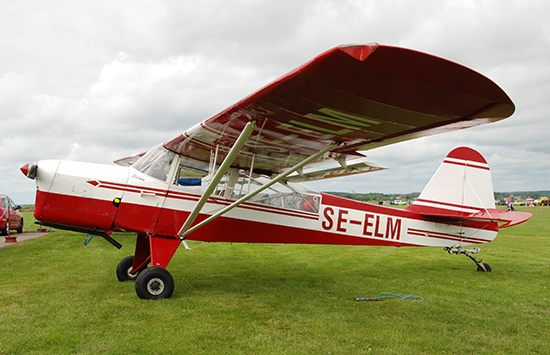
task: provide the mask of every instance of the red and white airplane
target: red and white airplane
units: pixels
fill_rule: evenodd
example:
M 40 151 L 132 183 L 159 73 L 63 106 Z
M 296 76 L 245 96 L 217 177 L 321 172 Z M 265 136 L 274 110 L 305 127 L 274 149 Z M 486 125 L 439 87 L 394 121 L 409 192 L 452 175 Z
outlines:
M 118 166 L 59 160 L 45 160 L 22 166 L 23 174 L 36 181 L 37 190 L 34 215 L 43 225 L 101 235 L 119 248 L 110 231 L 119 230 L 137 233 L 135 253 L 119 262 L 116 273 L 119 281 L 136 279 L 136 292 L 140 298 L 154 299 L 171 297 L 175 283 L 166 268 L 180 243 L 187 248 L 186 239 L 212 242 L 297 243 L 355 245 L 427 246 L 445 247 L 450 253 L 465 254 L 478 264 L 478 270 L 490 271 L 490 267 L 472 256 L 479 249 L 465 250 L 464 245 L 491 242 L 499 229 L 526 221 L 531 214 L 495 209 L 489 165 L 479 153 L 469 148 L 461 147 L 450 152 L 417 201 L 406 209 L 395 209 L 351 200 L 313 191 L 303 186 L 299 182 L 377 171 L 386 167 L 368 162 L 360 152 L 419 137 L 485 124 L 509 117 L 516 109 L 509 97 L 491 80 L 461 65 L 417 51 L 372 43 L 361 45 L 342 45 L 327 51 L 230 107 L 194 126 L 174 139 L 154 147 L 146 153 L 117 161 Z

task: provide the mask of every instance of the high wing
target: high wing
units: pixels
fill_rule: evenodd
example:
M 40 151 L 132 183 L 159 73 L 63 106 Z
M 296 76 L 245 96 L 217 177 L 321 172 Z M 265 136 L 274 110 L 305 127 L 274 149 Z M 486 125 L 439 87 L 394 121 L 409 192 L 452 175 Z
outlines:
M 502 89 L 486 77 L 464 66 L 427 54 L 407 49 L 370 43 L 358 45 L 342 45 L 329 50 L 219 113 L 194 126 L 178 137 L 164 144 L 166 148 L 182 155 L 205 161 L 221 162 L 234 144 L 248 122 L 254 121 L 256 126 L 230 165 L 236 168 L 250 169 L 257 173 L 271 175 L 280 174 L 308 157 L 327 149 L 326 153 L 316 159 L 316 163 L 332 158 L 341 163 L 340 174 L 346 169 L 346 160 L 362 156 L 361 151 L 420 137 L 489 123 L 509 117 L 515 110 L 514 104 Z M 377 170 L 374 163 L 372 169 L 366 168 L 357 172 Z M 322 176 L 341 176 L 328 172 Z

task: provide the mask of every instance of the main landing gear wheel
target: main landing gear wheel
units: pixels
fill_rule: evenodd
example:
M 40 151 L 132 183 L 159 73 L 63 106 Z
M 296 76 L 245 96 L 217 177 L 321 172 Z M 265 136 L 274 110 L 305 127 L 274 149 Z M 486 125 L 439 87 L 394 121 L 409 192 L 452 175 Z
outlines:
M 136 279 L 136 284 L 135 286 L 138 297 L 142 299 L 158 299 L 171 297 L 174 289 L 174 281 L 172 276 L 166 269 L 159 267 L 153 267 L 143 270 Z
M 137 273 L 132 273 L 132 271 L 134 256 L 127 256 L 121 260 L 117 266 L 116 271 L 117 279 L 122 282 L 125 281 L 135 280 L 139 274 L 139 272 Z

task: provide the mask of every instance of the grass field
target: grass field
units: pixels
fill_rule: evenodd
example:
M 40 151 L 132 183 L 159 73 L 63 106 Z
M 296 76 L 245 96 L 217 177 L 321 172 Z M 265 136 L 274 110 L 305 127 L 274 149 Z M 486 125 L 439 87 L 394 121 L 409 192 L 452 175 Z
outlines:
M 117 282 L 115 274 L 116 265 L 124 256 L 132 254 L 134 239 L 130 234 L 116 237 L 125 246 L 119 251 L 100 238 L 94 238 L 87 247 L 83 246 L 85 235 L 67 232 L 59 232 L 0 249 L 0 354 L 459 354 L 543 354 L 550 348 L 550 296 L 548 287 L 550 276 L 550 208 L 524 208 L 535 215 L 526 224 L 503 230 L 494 242 L 482 246 L 480 257 L 492 267 L 493 273 L 478 273 L 474 263 L 463 256 L 449 255 L 439 248 L 414 248 L 206 243 L 190 242 L 191 252 L 180 248 L 168 267 L 176 282 L 173 298 L 156 301 L 138 300 L 132 282 Z M 376 302 L 355 302 L 354 297 L 373 297 L 381 292 L 403 293 L 423 297 L 423 301 L 415 302 L 392 299 Z

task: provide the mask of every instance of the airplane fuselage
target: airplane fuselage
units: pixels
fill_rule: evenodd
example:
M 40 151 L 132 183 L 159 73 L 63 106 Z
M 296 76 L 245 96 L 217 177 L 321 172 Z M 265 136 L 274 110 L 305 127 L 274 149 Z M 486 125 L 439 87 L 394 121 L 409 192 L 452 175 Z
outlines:
M 307 195 L 313 199 L 312 206 L 302 204 L 284 207 L 273 198 L 267 203 L 248 201 L 189 235 L 186 239 L 204 241 L 262 243 L 289 243 L 365 245 L 420 246 L 436 246 L 443 247 L 490 242 L 498 232 L 498 224 L 475 221 L 450 223 L 424 216 L 408 210 L 375 205 L 321 193 Z M 202 194 L 198 187 L 184 187 L 154 178 L 131 167 L 116 166 L 56 160 L 39 161 L 40 173 L 37 178 L 37 193 L 35 209 L 35 218 L 47 224 L 60 225 L 78 230 L 105 231 L 116 229 L 142 234 L 176 238 L 180 227 Z M 198 218 L 198 222 L 233 202 L 234 198 L 211 196 Z

